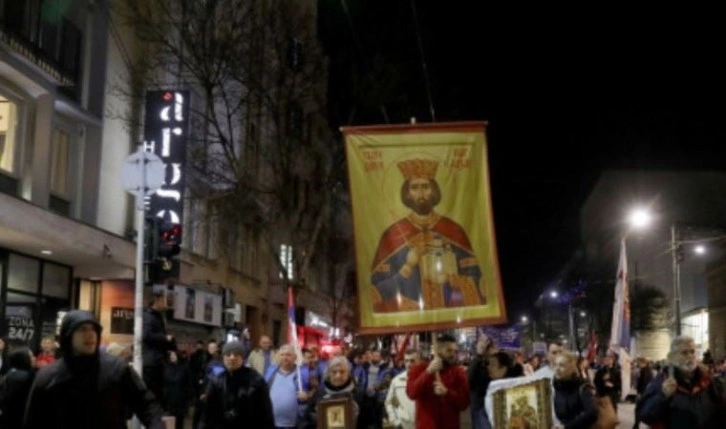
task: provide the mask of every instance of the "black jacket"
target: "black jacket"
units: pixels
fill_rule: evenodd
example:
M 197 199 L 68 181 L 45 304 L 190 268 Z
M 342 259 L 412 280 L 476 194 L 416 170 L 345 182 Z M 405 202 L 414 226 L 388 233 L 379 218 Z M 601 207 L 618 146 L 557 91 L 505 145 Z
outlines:
M 472 361 L 468 369 L 468 377 L 472 403 L 471 404 L 472 408 L 478 410 L 484 408 L 484 399 L 491 380 L 488 373 L 487 364 L 487 359 L 485 356 L 477 355 Z
M 9 371 L 0 381 L 0 410 L 2 413 L 0 416 L 0 428 L 22 428 L 26 400 L 27 400 L 34 377 L 34 373 L 31 369 Z
M 211 379 L 206 390 L 206 399 L 202 418 L 198 429 L 234 429 L 245 427 L 260 429 L 275 429 L 272 406 L 267 385 L 262 377 L 255 371 L 249 368 L 243 367 L 233 372 L 226 371 L 220 375 Z
M 192 394 L 192 385 L 189 371 L 185 364 L 178 363 L 174 364 L 168 363 L 164 369 L 164 409 L 174 415 L 185 413 L 188 407 Z
M 304 429 L 313 429 L 317 428 L 317 421 L 318 405 L 322 400 L 336 398 L 345 398 L 353 401 L 353 421 L 356 422 L 356 427 L 346 429 L 355 429 L 358 427 L 363 427 L 363 423 L 366 418 L 360 412 L 364 399 L 366 396 L 365 391 L 357 386 L 355 379 L 351 376 L 349 382 L 343 386 L 339 387 L 333 387 L 326 379 L 323 383 L 323 388 L 317 389 L 313 397 L 309 400 L 305 409 L 305 413 L 298 426 Z
M 94 429 L 103 428 L 114 429 L 126 426 L 127 410 L 133 411 L 147 428 L 162 429 L 163 425 L 161 421 L 162 411 L 136 372 L 121 360 L 105 353 L 99 353 L 97 349 L 95 354 L 84 356 L 73 356 L 71 338 L 74 330 L 82 324 L 90 323 L 95 326 L 100 338 L 101 327 L 89 312 L 76 310 L 70 312 L 64 317 L 61 327 L 61 345 L 64 357 L 39 371 L 33 384 L 28 400 L 25 418 L 26 429 Z
M 142 348 L 143 362 L 143 366 L 157 366 L 161 367 L 165 363 L 167 352 L 173 348 L 173 344 L 167 340 L 167 336 L 165 323 L 162 314 L 158 311 L 147 307 L 143 314 L 143 343 Z
M 615 366 L 610 368 L 604 367 L 597 371 L 594 380 L 594 381 L 598 396 L 619 397 L 621 390 L 621 380 L 620 369 Z M 613 386 L 609 387 L 604 384 L 609 381 Z
M 578 378 L 566 380 L 554 380 L 553 385 L 555 393 L 554 404 L 555 412 L 557 417 L 566 429 L 588 429 L 594 425 L 598 417 L 598 411 L 594 388 L 585 380 Z

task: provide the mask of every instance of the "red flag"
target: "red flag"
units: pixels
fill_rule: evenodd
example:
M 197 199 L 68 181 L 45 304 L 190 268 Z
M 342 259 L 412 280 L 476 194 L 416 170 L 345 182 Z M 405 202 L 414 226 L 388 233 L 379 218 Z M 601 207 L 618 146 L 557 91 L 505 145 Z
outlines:
M 597 336 L 595 332 L 591 330 L 588 345 L 588 349 L 587 360 L 592 363 L 595 359 L 597 354 Z

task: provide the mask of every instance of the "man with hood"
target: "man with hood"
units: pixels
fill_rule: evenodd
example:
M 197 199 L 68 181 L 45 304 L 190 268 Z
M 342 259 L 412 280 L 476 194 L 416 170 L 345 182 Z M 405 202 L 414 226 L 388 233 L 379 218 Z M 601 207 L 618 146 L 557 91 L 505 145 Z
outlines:
M 31 389 L 26 408 L 25 425 L 26 429 L 43 429 L 51 427 L 62 429 L 91 429 L 106 428 L 113 429 L 126 427 L 127 410 L 132 411 L 148 429 L 163 429 L 162 410 L 137 373 L 120 359 L 105 353 L 99 353 L 99 346 L 102 327 L 90 312 L 75 309 L 66 314 L 61 323 L 60 342 L 63 357 L 52 364 L 41 369 L 38 373 Z

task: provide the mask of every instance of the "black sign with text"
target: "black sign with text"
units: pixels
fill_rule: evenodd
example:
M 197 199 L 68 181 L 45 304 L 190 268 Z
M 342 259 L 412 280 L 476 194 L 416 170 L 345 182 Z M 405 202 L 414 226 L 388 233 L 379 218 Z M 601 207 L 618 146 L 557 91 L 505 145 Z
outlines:
M 134 308 L 111 307 L 111 334 L 124 334 L 133 335 L 134 331 Z
M 189 91 L 183 91 L 162 90 L 160 91 L 147 91 L 144 136 L 144 149 L 155 154 L 161 158 L 166 168 L 165 184 L 147 201 L 150 215 L 161 218 L 173 224 L 183 225 L 183 201 L 185 181 L 185 168 L 187 148 L 187 136 L 189 132 Z M 179 277 L 179 262 L 174 260 L 172 270 L 168 274 L 173 277 Z M 178 239 L 181 242 L 181 233 Z

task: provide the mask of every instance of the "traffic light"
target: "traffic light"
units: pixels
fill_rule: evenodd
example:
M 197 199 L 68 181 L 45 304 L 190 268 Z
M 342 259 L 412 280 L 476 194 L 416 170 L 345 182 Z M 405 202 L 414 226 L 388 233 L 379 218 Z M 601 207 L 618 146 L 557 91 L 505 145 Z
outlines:
M 173 224 L 170 222 L 159 219 L 157 230 L 158 244 L 156 248 L 156 258 L 164 260 L 169 260 L 179 254 L 181 250 L 182 227 L 178 224 Z

